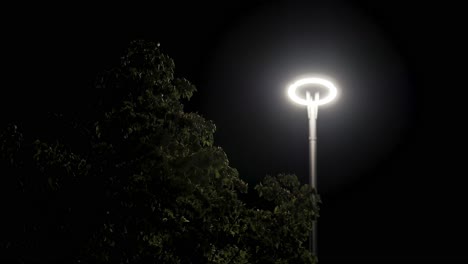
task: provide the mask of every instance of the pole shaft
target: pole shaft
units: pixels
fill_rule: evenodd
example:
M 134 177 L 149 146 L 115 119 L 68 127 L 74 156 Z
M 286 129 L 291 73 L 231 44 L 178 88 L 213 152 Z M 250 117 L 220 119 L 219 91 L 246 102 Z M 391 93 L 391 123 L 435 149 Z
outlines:
M 317 176 L 316 155 L 317 135 L 316 122 L 318 111 L 318 106 L 313 101 L 317 102 L 319 99 L 319 94 L 315 93 L 313 100 L 309 92 L 307 92 L 306 95 L 307 100 L 309 103 L 307 106 L 309 126 L 309 156 L 310 160 L 309 175 L 309 182 L 313 189 L 317 190 Z M 309 249 L 316 257 L 318 253 L 317 248 L 317 219 L 313 223 L 313 230 L 310 235 Z

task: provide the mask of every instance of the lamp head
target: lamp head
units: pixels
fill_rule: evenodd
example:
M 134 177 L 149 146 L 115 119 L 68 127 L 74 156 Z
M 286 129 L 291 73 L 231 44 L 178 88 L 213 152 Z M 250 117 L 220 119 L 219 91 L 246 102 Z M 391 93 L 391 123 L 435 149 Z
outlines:
M 301 105 L 307 105 L 310 103 L 305 99 L 300 97 L 296 94 L 296 90 L 300 87 L 304 85 L 310 84 L 321 85 L 329 90 L 328 96 L 324 97 L 317 101 L 313 101 L 314 104 L 319 105 L 323 105 L 328 103 L 332 101 L 337 95 L 337 88 L 330 81 L 320 78 L 314 77 L 310 77 L 312 78 L 307 78 L 301 79 L 295 82 L 289 86 L 288 90 L 288 94 L 291 100 Z

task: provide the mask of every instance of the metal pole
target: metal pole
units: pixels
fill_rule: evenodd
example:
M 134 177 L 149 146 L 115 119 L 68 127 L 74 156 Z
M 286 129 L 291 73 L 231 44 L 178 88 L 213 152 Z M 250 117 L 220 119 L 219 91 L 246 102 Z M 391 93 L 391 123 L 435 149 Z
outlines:
M 318 113 L 318 106 L 315 102 L 319 101 L 319 94 L 315 92 L 313 100 L 308 90 L 306 93 L 306 98 L 308 102 L 307 108 L 309 124 L 309 155 L 310 159 L 309 178 L 309 182 L 312 187 L 317 191 L 316 151 L 317 138 L 316 131 L 316 121 Z M 317 220 L 315 220 L 313 224 L 313 230 L 309 238 L 309 250 L 317 257 Z

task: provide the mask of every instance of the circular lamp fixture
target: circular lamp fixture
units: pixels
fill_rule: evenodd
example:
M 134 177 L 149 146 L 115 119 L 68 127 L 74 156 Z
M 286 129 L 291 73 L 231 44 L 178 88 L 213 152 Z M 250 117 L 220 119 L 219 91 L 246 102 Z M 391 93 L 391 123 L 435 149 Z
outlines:
M 319 105 L 323 105 L 328 103 L 332 101 L 337 95 L 337 88 L 330 81 L 323 79 L 313 77 L 315 78 L 307 78 L 296 81 L 296 82 L 289 86 L 288 90 L 288 94 L 292 101 L 302 105 L 309 105 L 309 102 L 305 99 L 299 97 L 296 93 L 297 88 L 304 85 L 309 84 L 316 84 L 321 85 L 329 89 L 329 95 L 317 101 L 312 101 L 314 104 Z

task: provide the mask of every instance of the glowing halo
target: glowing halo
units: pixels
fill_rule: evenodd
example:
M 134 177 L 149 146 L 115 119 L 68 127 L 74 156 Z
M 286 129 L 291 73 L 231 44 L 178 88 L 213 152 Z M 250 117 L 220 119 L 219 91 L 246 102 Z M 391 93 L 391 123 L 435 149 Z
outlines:
M 337 95 L 337 88 L 330 81 L 323 79 L 313 77 L 315 78 L 309 78 L 301 79 L 289 86 L 288 90 L 288 94 L 292 101 L 302 105 L 307 105 L 309 104 L 307 100 L 299 97 L 296 93 L 297 88 L 298 88 L 303 85 L 310 84 L 316 84 L 321 85 L 327 88 L 328 88 L 329 92 L 328 96 L 317 101 L 312 102 L 318 105 L 323 105 L 328 103 L 332 101 Z

